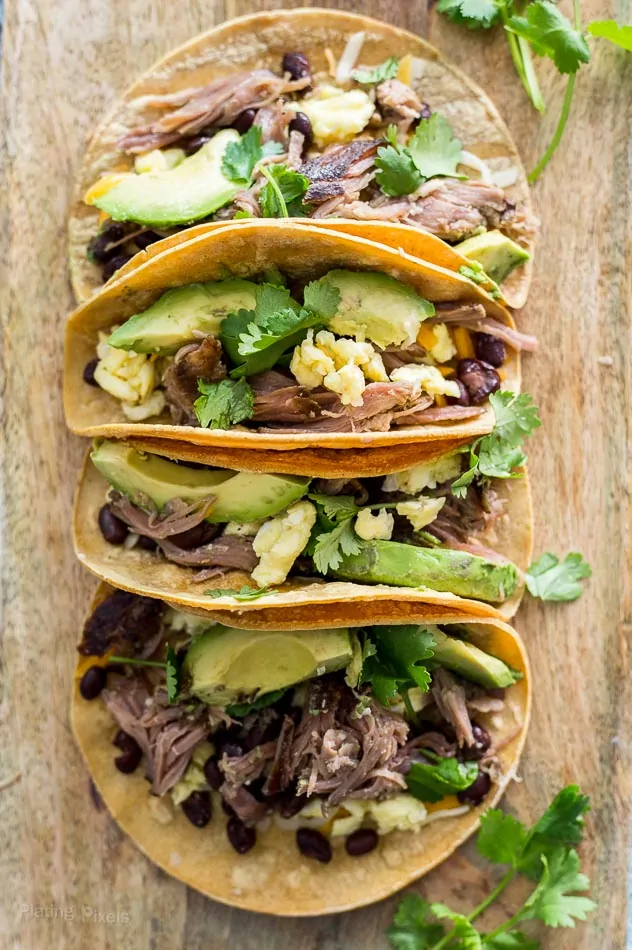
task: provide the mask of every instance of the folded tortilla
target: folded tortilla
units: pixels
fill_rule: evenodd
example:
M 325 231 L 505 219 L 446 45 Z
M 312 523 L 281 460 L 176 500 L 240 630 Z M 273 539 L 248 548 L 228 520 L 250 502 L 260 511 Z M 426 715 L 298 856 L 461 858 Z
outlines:
M 465 422 L 409 426 L 382 432 L 342 433 L 305 432 L 299 433 L 249 431 L 241 427 L 228 430 L 172 425 L 166 413 L 156 422 L 133 423 L 126 418 L 117 400 L 100 388 L 90 386 L 83 381 L 84 365 L 95 357 L 99 331 L 107 329 L 148 308 L 169 288 L 234 276 L 249 278 L 260 276 L 265 270 L 276 266 L 291 282 L 313 280 L 336 268 L 383 272 L 403 282 L 424 298 L 434 302 L 456 301 L 482 304 L 487 314 L 511 328 L 515 326 L 507 310 L 470 280 L 454 272 L 365 239 L 306 224 L 299 225 L 277 220 L 254 220 L 218 228 L 154 256 L 116 282 L 110 284 L 73 313 L 67 323 L 64 395 L 67 425 L 77 434 L 115 438 L 156 438 L 222 448 L 292 451 L 309 447 L 348 449 L 380 448 L 413 443 L 444 442 L 474 438 L 492 430 L 495 413 L 488 405 L 481 416 Z M 520 353 L 508 346 L 506 361 L 502 368 L 504 389 L 520 392 Z
M 69 250 L 72 285 L 78 302 L 86 299 L 102 285 L 99 269 L 87 258 L 86 247 L 98 230 L 100 217 L 98 210 L 85 204 L 82 196 L 103 175 L 130 169 L 133 159 L 117 150 L 117 142 L 126 132 L 156 117 L 151 97 L 207 84 L 228 72 L 265 67 L 278 71 L 283 53 L 298 49 L 307 55 L 314 72 L 329 72 L 328 50 L 338 61 L 352 35 L 364 32 L 361 60 L 374 65 L 392 57 L 412 56 L 410 87 L 434 110 L 445 112 L 464 149 L 483 159 L 503 187 L 509 200 L 523 205 L 531 216 L 531 201 L 525 169 L 508 129 L 491 100 L 469 77 L 444 60 L 436 49 L 416 35 L 377 20 L 341 11 L 318 9 L 304 9 L 259 13 L 231 20 L 189 41 L 163 58 L 126 90 L 95 131 L 80 169 L 69 226 Z M 503 292 L 511 307 L 524 306 L 532 274 L 534 240 L 526 244 L 532 258 L 513 272 L 503 284 Z
M 106 501 L 109 485 L 87 455 L 74 502 L 73 535 L 76 554 L 82 564 L 101 579 L 117 587 L 220 618 L 239 616 L 245 626 L 256 625 L 256 617 L 269 615 L 274 626 L 281 624 L 325 627 L 349 622 L 345 616 L 372 617 L 371 622 L 387 622 L 393 615 L 404 622 L 422 603 L 462 614 L 511 618 L 518 609 L 525 588 L 521 583 L 508 601 L 495 605 L 428 589 L 359 584 L 325 579 L 317 576 L 307 579 L 291 577 L 273 590 L 248 602 L 228 595 L 212 598 L 203 592 L 207 589 L 236 591 L 252 583 L 249 574 L 236 570 L 204 582 L 195 581 L 196 568 L 182 567 L 153 552 L 109 544 L 104 538 L 98 524 L 98 512 Z M 531 562 L 533 520 L 529 482 L 526 474 L 523 478 L 496 480 L 494 486 L 505 512 L 495 526 L 494 550 L 524 572 Z M 240 468 L 234 459 L 232 468 Z
M 173 819 L 162 825 L 148 808 L 149 787 L 140 769 L 130 775 L 121 774 L 115 767 L 112 740 L 118 728 L 102 701 L 85 701 L 79 693 L 79 682 L 86 669 L 95 664 L 96 657 L 81 657 L 76 668 L 71 717 L 73 731 L 95 785 L 114 820 L 152 862 L 177 879 L 214 900 L 243 909 L 282 916 L 312 916 L 349 910 L 381 900 L 432 870 L 455 851 L 477 829 L 482 812 L 496 804 L 515 775 L 527 732 L 531 705 L 530 669 L 523 642 L 515 630 L 498 619 L 459 615 L 456 620 L 467 625 L 470 641 L 524 674 L 520 682 L 511 687 L 513 722 L 505 721 L 493 734 L 503 772 L 482 804 L 463 814 L 442 818 L 422 826 L 417 833 L 396 831 L 382 837 L 376 850 L 361 858 L 349 857 L 343 849 L 336 848 L 334 859 L 328 865 L 306 860 L 297 850 L 293 834 L 274 825 L 258 835 L 256 848 L 244 855 L 237 855 L 228 841 L 216 802 L 215 816 L 204 830 L 196 829 L 178 808 Z M 451 613 L 431 611 L 420 601 L 406 622 L 449 623 Z M 113 591 L 103 583 L 98 589 L 92 609 Z M 359 617 L 353 621 L 357 625 L 363 622 Z

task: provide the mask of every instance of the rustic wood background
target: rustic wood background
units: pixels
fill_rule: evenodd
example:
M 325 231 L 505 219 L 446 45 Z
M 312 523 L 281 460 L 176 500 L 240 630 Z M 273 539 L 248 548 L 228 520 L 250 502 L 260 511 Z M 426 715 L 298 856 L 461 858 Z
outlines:
M 76 629 L 94 583 L 72 560 L 69 511 L 83 447 L 64 430 L 61 401 L 62 325 L 71 303 L 65 263 L 65 227 L 73 179 L 89 130 L 118 92 L 157 56 L 225 18 L 281 4 L 241 0 L 8 0 L 5 16 L 2 89 L 3 177 L 0 285 L 3 337 L 0 393 L 7 395 L 2 429 L 4 528 L 3 592 L 4 633 L 0 715 L 0 946 L 30 950 L 150 950 L 270 950 L 281 945 L 304 950 L 375 950 L 387 947 L 383 934 L 396 900 L 343 916 L 307 921 L 260 918 L 213 904 L 154 869 L 119 832 L 93 797 L 67 722 Z M 631 786 L 632 708 L 628 656 L 630 637 L 628 446 L 632 204 L 632 56 L 595 41 L 593 63 L 580 74 L 570 126 L 562 146 L 534 193 L 543 226 L 533 292 L 520 323 L 541 338 L 540 352 L 525 365 L 525 383 L 541 407 L 545 427 L 532 440 L 530 453 L 536 515 L 536 552 L 582 550 L 595 570 L 587 595 L 574 606 L 527 605 L 516 623 L 528 642 L 536 675 L 534 716 L 520 783 L 508 794 L 507 805 L 526 819 L 537 814 L 561 785 L 577 781 L 594 800 L 583 854 L 601 910 L 576 931 L 550 933 L 543 946 L 557 950 L 623 950 L 625 944 Z M 540 70 L 552 113 L 541 121 L 530 108 L 514 74 L 502 32 L 480 37 L 446 23 L 425 0 L 334 0 L 329 6 L 356 9 L 422 33 L 483 85 L 496 100 L 530 166 L 550 139 L 563 92 L 563 79 L 545 66 Z M 490 880 L 470 847 L 427 878 L 419 889 L 473 907 Z M 584 19 L 616 15 L 629 23 L 630 3 L 585 0 Z

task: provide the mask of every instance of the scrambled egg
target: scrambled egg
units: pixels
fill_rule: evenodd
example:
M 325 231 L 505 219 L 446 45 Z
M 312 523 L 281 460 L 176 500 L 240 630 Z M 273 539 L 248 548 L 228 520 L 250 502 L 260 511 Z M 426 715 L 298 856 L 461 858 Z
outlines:
M 441 323 L 436 325 L 432 329 L 436 342 L 430 349 L 430 354 L 437 362 L 442 363 L 448 362 L 456 355 L 457 351 L 450 334 L 449 330 L 445 324 Z
M 426 488 L 433 489 L 439 484 L 459 476 L 461 471 L 462 459 L 461 455 L 457 453 L 442 456 L 433 461 L 420 464 L 404 471 L 388 475 L 384 480 L 382 487 L 383 491 L 388 492 L 398 491 L 410 495 L 417 495 Z
M 305 340 L 295 347 L 290 366 L 291 371 L 300 384 L 310 389 L 322 385 L 329 390 L 339 394 L 344 405 L 360 406 L 367 379 L 374 381 L 389 381 L 381 356 L 370 343 L 356 341 L 349 339 L 336 339 L 333 333 L 323 330 L 314 337 L 312 329 Z
M 420 389 L 432 396 L 441 395 L 446 395 L 459 398 L 460 391 L 456 381 L 446 379 L 436 367 L 419 364 L 411 364 L 394 369 L 391 375 L 391 380 L 399 382 L 407 382 L 418 385 Z
M 152 354 L 139 354 L 131 350 L 126 351 L 109 346 L 107 342 L 109 334 L 100 332 L 97 348 L 98 363 L 94 373 L 94 377 L 99 386 L 122 403 L 123 412 L 133 421 L 140 421 L 151 416 L 159 415 L 165 407 L 164 393 L 156 388 L 159 382 L 155 358 Z
M 170 791 L 174 805 L 179 805 L 189 797 L 193 792 L 208 789 L 208 785 L 203 770 L 204 765 L 214 751 L 214 746 L 206 741 L 202 741 L 193 752 L 192 758 L 183 776 Z
M 427 818 L 427 810 L 423 803 L 405 792 L 383 801 L 368 801 L 349 799 L 344 801 L 332 823 L 331 830 L 332 837 L 349 835 L 363 826 L 375 827 L 379 835 L 385 835 L 395 830 L 410 831 L 417 831 Z M 317 826 L 317 822 L 322 816 L 322 802 L 318 798 L 308 803 L 299 814 L 300 818 L 313 826 Z
M 261 587 L 283 583 L 295 561 L 308 542 L 312 528 L 316 520 L 316 507 L 307 501 L 300 501 L 279 515 L 264 523 L 258 531 L 253 543 L 254 551 L 261 560 L 252 573 L 252 579 Z
M 152 172 L 161 172 L 169 170 L 175 167 L 183 161 L 187 154 L 181 148 L 171 148 L 162 150 L 158 149 L 136 156 L 134 163 L 134 168 L 137 174 Z
M 356 519 L 354 528 L 357 535 L 364 540 L 368 541 L 373 540 L 390 540 L 394 527 L 394 519 L 392 514 L 384 508 L 380 510 L 374 515 L 370 509 L 366 508 L 361 510 Z M 397 509 L 399 512 L 399 505 Z
M 226 535 L 233 535 L 247 537 L 254 537 L 258 532 L 263 522 L 237 523 L 239 522 L 228 522 L 225 527 L 223 534 Z
M 375 105 L 366 92 L 356 89 L 346 92 L 332 85 L 319 86 L 309 97 L 300 100 L 296 105 L 296 110 L 304 113 L 310 119 L 316 146 L 323 147 L 330 144 L 350 141 L 367 126 L 375 110 Z
M 407 518 L 410 522 L 416 531 L 421 530 L 427 525 L 434 521 L 445 503 L 446 498 L 425 498 L 421 495 L 418 499 L 402 502 L 396 505 L 396 509 L 397 513 Z

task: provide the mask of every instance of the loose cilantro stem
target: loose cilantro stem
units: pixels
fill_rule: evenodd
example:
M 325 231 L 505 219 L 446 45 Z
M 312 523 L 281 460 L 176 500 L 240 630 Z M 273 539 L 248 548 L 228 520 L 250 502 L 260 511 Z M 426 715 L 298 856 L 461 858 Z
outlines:
M 112 656 L 114 655 L 108 657 L 108 663 L 118 663 L 161 668 L 166 668 L 167 662 L 153 661 L 121 656 Z
M 535 71 L 529 45 L 523 38 L 506 31 L 509 46 L 513 62 L 519 77 L 534 107 L 542 114 L 545 110 L 545 105 Z M 502 13 L 503 22 L 506 26 L 510 19 L 507 6 L 502 6 Z
M 537 180 L 555 152 L 562 138 L 570 113 L 576 78 L 576 72 L 569 76 L 559 121 L 550 144 L 537 164 L 528 177 L 529 183 L 533 183 Z M 574 18 L 574 25 L 576 30 L 581 31 L 581 15 L 580 0 L 573 0 Z
M 496 929 L 485 935 L 486 940 L 492 939 L 509 929 L 521 921 L 523 908 L 503 923 L 499 925 Z
M 278 216 L 288 218 L 289 216 L 286 203 L 283 195 L 277 183 L 272 175 L 264 165 L 259 165 L 259 169 L 262 175 L 264 176 L 275 193 L 279 202 L 282 214 Z
M 477 906 L 467 917 L 468 922 L 472 922 L 484 912 L 497 898 L 505 889 L 513 879 L 515 875 L 515 869 L 511 868 L 505 875 L 498 884 L 482 903 Z M 431 947 L 430 950 L 441 950 L 448 945 L 454 937 L 454 930 L 452 930 Z M 493 936 L 505 929 L 505 927 L 514 922 L 514 918 L 510 918 L 512 919 L 488 936 Z

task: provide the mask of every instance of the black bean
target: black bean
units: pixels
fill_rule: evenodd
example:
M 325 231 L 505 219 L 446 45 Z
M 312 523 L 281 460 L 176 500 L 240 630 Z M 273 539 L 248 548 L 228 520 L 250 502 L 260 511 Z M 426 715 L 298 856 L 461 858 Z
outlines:
M 470 399 L 469 394 L 464 384 L 458 379 L 452 377 L 448 377 L 451 382 L 456 382 L 460 393 L 459 397 L 454 397 L 450 396 L 446 397 L 447 402 L 454 405 L 469 406 L 470 404 Z
M 230 757 L 241 757 L 244 753 L 244 748 L 239 744 L 235 742 L 230 741 L 226 741 L 222 747 L 222 753 Z
M 224 775 L 219 766 L 217 758 L 214 756 L 210 756 L 207 760 L 204 765 L 203 769 L 206 780 L 212 789 L 219 790 L 224 781 Z
M 489 334 L 480 332 L 474 334 L 474 343 L 477 358 L 496 368 L 502 366 L 506 358 L 506 347 L 503 341 Z
M 464 748 L 463 757 L 466 760 L 480 760 L 490 748 L 492 741 L 489 732 L 477 723 L 472 722 L 472 731 L 474 739 L 473 745 Z
M 284 54 L 282 62 L 282 69 L 284 73 L 289 73 L 292 79 L 296 80 L 311 76 L 311 68 L 308 60 L 304 53 L 297 51 L 295 52 L 289 52 Z
M 209 142 L 213 137 L 212 133 L 207 133 L 201 132 L 200 134 L 184 139 L 181 144 L 187 155 L 193 154 Z
M 192 792 L 182 803 L 181 806 L 184 813 L 188 819 L 195 827 L 202 828 L 206 826 L 210 821 L 212 817 L 212 803 L 210 792 L 202 790 Z
M 108 281 L 118 269 L 122 267 L 132 259 L 133 255 L 127 254 L 120 254 L 110 259 L 102 268 L 102 277 L 104 282 Z
M 222 809 L 226 815 L 233 818 L 236 814 L 233 808 L 222 798 L 221 805 Z
M 468 358 L 460 360 L 457 366 L 457 375 L 466 388 L 472 403 L 476 405 L 481 403 L 500 388 L 500 377 L 494 368 L 483 361 Z
M 323 863 L 329 863 L 332 858 L 332 849 L 329 841 L 322 833 L 317 830 L 309 828 L 299 828 L 296 833 L 296 839 L 298 848 L 305 857 L 313 858 Z
M 279 803 L 278 810 L 282 818 L 291 818 L 298 814 L 306 802 L 305 795 L 296 795 L 294 791 L 284 794 Z
M 359 829 L 348 836 L 345 843 L 346 852 L 351 856 L 362 856 L 374 850 L 378 844 L 378 836 L 376 830 L 368 829 Z
M 297 112 L 289 124 L 289 130 L 300 132 L 304 137 L 303 152 L 310 148 L 313 142 L 313 132 L 311 122 L 308 116 L 302 112 Z
M 119 771 L 125 774 L 130 774 L 137 768 L 142 758 L 142 750 L 134 738 L 123 731 L 119 730 L 113 741 L 114 745 L 121 749 L 122 754 L 114 759 L 115 765 Z
M 162 236 L 154 231 L 148 230 L 136 235 L 133 240 L 139 249 L 143 250 L 152 244 L 162 240 Z
M 99 385 L 95 379 L 94 373 L 99 361 L 99 360 L 96 356 L 85 365 L 83 373 L 83 379 L 88 385 L 95 386 Z
M 154 551 L 157 547 L 157 542 L 153 539 L 147 536 L 140 535 L 137 543 L 139 548 L 149 551 Z
M 80 681 L 79 688 L 81 696 L 86 700 L 92 700 L 98 697 L 106 684 L 107 678 L 107 673 L 104 667 L 95 665 L 89 668 L 83 675 Z
M 121 241 L 125 235 L 125 227 L 122 223 L 113 222 L 91 240 L 88 247 L 88 255 L 97 263 L 104 264 L 117 255 L 118 247 L 111 248 L 111 245 Z
M 179 534 L 170 536 L 169 540 L 183 549 L 187 550 L 195 548 L 208 543 L 217 533 L 218 527 L 204 521 L 199 524 Z
M 481 803 L 489 791 L 491 784 L 491 780 L 488 774 L 480 772 L 470 787 L 462 791 L 458 792 L 457 797 L 460 802 L 464 804 L 469 804 L 475 806 Z
M 234 849 L 240 854 L 245 854 L 256 844 L 256 833 L 255 829 L 246 827 L 242 821 L 235 816 L 232 816 L 227 823 L 227 835 L 230 842 Z
M 109 504 L 105 504 L 99 511 L 98 520 L 99 527 L 104 538 L 109 544 L 119 545 L 123 544 L 128 535 L 128 528 L 126 524 L 113 513 Z
M 250 108 L 241 112 L 235 119 L 232 124 L 232 127 L 242 135 L 246 133 L 252 126 L 256 115 L 256 109 Z

